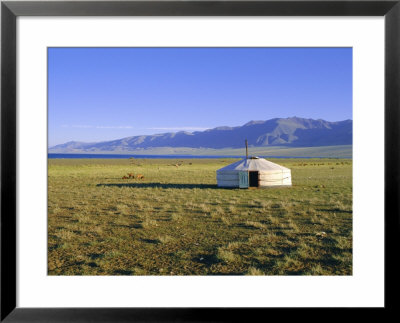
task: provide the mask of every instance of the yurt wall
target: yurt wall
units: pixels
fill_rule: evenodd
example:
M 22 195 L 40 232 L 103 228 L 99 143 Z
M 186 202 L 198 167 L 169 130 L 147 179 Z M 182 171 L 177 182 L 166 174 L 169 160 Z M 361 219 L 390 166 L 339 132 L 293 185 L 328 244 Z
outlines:
M 218 173 L 217 171 L 217 185 L 221 187 L 238 187 L 239 185 L 239 172 L 237 171 L 227 171 L 222 173 Z
M 261 186 L 276 186 L 287 185 L 291 185 L 291 171 L 289 170 L 282 170 L 284 171 L 263 172 L 259 172 L 260 187 Z

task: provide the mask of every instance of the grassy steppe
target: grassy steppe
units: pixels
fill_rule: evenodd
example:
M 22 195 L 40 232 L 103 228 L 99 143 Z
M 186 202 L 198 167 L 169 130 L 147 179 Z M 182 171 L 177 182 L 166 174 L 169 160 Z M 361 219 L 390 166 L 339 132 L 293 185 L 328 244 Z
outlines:
M 236 160 L 226 159 L 50 159 L 48 170 L 48 275 L 295 275 L 352 275 L 352 161 L 337 159 L 287 159 L 271 160 L 291 169 L 293 186 L 288 188 L 256 189 L 217 189 L 215 171 Z M 127 173 L 144 174 L 144 180 L 122 179 Z

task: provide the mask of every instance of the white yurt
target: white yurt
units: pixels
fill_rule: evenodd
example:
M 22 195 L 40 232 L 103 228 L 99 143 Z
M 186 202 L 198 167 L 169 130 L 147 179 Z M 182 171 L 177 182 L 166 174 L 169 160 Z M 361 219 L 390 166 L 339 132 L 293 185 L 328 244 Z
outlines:
M 288 186 L 292 186 L 291 177 L 291 170 L 262 158 L 256 157 L 250 157 L 231 164 L 221 169 L 217 170 L 217 185 L 220 187 L 236 187 L 240 188 L 257 187 Z

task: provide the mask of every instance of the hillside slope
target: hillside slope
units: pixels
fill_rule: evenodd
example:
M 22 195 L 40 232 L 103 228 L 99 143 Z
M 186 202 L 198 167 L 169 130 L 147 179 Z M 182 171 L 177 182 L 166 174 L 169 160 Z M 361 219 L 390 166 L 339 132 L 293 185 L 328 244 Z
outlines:
M 306 147 L 348 145 L 352 145 L 352 120 L 333 122 L 318 119 L 318 120 L 293 117 L 291 118 L 277 118 L 265 121 L 250 121 L 242 126 L 232 127 L 219 127 L 203 131 L 167 133 L 151 135 L 133 136 L 116 140 L 94 143 L 70 142 L 49 148 L 50 153 L 86 152 L 117 151 L 129 151 L 159 147 L 210 148 L 214 149 L 231 148 L 242 148 L 246 138 L 250 146 L 255 147 L 286 146 L 291 147 Z

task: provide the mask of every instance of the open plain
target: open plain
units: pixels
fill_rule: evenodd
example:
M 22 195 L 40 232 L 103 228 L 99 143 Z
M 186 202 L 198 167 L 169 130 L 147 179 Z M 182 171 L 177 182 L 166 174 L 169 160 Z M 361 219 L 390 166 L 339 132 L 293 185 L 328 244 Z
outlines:
M 291 169 L 293 187 L 258 189 L 225 189 L 216 187 L 216 170 L 238 160 L 229 158 L 210 159 L 48 159 L 48 275 L 352 275 L 352 159 L 269 159 Z

